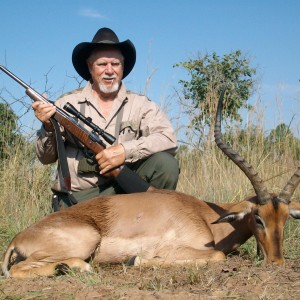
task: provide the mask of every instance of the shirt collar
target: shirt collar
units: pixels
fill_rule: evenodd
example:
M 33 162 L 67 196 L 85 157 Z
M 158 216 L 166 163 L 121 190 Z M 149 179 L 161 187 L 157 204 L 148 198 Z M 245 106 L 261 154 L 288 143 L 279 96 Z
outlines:
M 89 102 L 93 103 L 94 102 L 94 98 L 92 94 L 92 86 L 89 80 L 86 85 L 83 89 L 80 98 L 78 98 L 78 104 Z M 121 86 L 116 98 L 114 107 L 119 107 L 123 102 L 123 101 L 127 99 L 127 92 L 125 84 L 122 82 L 121 81 Z

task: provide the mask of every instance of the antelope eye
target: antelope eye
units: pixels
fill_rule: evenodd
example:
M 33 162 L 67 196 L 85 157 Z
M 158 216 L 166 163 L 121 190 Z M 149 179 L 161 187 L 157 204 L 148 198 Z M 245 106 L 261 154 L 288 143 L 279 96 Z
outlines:
M 264 228 L 265 227 L 263 222 L 259 215 L 255 214 L 254 217 L 255 217 L 255 221 L 257 226 L 260 226 Z

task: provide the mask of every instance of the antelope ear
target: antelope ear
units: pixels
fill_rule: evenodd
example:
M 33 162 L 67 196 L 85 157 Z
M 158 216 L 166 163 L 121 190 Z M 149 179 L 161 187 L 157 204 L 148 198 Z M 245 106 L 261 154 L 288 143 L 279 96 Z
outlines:
M 210 224 L 226 223 L 230 223 L 234 221 L 242 220 L 246 215 L 250 213 L 254 204 L 249 201 L 244 201 L 232 206 L 226 213 L 222 215 L 215 221 Z
M 289 212 L 290 216 L 294 218 L 295 219 L 300 219 L 300 203 L 292 202 L 289 205 Z

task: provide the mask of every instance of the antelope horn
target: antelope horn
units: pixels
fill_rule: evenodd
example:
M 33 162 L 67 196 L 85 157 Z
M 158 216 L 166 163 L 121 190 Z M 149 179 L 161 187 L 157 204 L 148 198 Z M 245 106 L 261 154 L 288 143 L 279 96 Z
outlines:
M 251 183 L 253 187 L 258 198 L 258 204 L 264 204 L 271 199 L 271 197 L 263 183 L 262 179 L 259 176 L 257 171 L 242 157 L 228 145 L 222 140 L 221 125 L 221 118 L 223 106 L 223 101 L 226 89 L 227 88 L 223 88 L 219 98 L 216 116 L 214 132 L 215 141 L 217 145 L 229 159 L 233 161 L 243 172 L 247 176 Z
M 289 202 L 296 189 L 300 182 L 300 166 L 299 166 L 295 173 L 294 173 L 285 186 L 279 195 L 279 199 L 282 200 L 286 201 L 284 202 Z

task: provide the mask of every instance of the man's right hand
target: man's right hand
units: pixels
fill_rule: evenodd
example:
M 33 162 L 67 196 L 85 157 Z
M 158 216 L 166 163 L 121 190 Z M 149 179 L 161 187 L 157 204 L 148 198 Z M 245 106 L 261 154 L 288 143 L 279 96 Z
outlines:
M 40 101 L 35 101 L 34 103 L 33 101 L 32 107 L 34 111 L 36 117 L 42 122 L 44 126 L 47 131 L 54 131 L 54 128 L 50 120 L 51 117 L 55 114 L 56 110 L 56 109 L 54 105 L 50 103 L 44 103 Z

